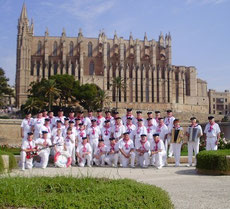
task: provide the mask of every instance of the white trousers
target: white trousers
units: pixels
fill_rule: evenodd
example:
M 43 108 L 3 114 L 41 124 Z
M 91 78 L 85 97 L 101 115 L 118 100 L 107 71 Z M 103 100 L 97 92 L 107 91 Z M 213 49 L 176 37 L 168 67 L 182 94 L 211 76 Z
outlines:
M 84 167 L 87 159 L 87 165 L 90 166 L 91 164 L 92 159 L 92 155 L 90 154 L 86 155 L 85 154 L 84 159 L 81 155 L 81 163 L 79 158 L 78 157 L 78 162 L 80 167 Z
M 210 137 L 212 138 L 207 138 L 206 145 L 206 150 L 217 150 L 218 148 L 218 146 L 216 144 L 217 138 L 215 137 Z
M 93 139 L 91 140 L 90 138 L 90 144 L 92 148 L 92 152 L 93 154 L 95 150 L 98 145 L 98 139 Z
M 192 162 L 193 152 L 194 150 L 195 158 L 195 166 L 196 164 L 196 156 L 199 152 L 199 141 L 195 142 L 195 141 L 191 142 L 188 142 L 188 164 L 191 165 L 192 165 Z
M 72 159 L 72 163 L 70 164 L 75 165 L 76 163 L 76 148 L 74 144 L 71 154 Z
M 97 166 L 101 165 L 104 166 L 105 164 L 105 154 L 104 154 L 102 155 L 101 155 L 99 159 L 98 159 L 94 157 L 93 160 Z
M 129 161 L 131 158 L 131 166 L 134 166 L 135 162 L 135 152 L 134 151 L 130 153 L 130 158 L 128 158 L 124 157 L 124 155 L 122 154 L 120 154 L 120 159 L 122 166 L 123 167 L 127 167 L 129 163 Z
M 157 167 L 162 167 L 164 164 L 164 159 L 166 155 L 166 152 L 164 151 L 162 151 L 157 153 L 153 155 L 152 154 L 151 161 L 151 165 L 153 165 Z
M 41 158 L 41 159 L 40 163 L 36 163 L 35 166 L 35 167 L 40 168 L 46 168 L 48 164 L 49 158 L 50 150 L 43 150 L 38 153 L 38 154 Z
M 105 157 L 105 161 L 110 167 L 112 164 L 112 163 L 116 166 L 117 166 L 119 154 L 117 153 L 115 154 L 110 154 Z
M 32 169 L 33 165 L 33 158 L 29 159 L 26 158 L 26 152 L 25 151 L 21 151 L 20 154 L 21 159 L 21 163 L 22 169 L 29 168 L 27 169 Z
M 137 154 L 139 155 L 139 163 L 141 167 L 143 167 L 148 166 L 150 162 L 149 163 L 150 159 L 149 161 L 150 155 L 150 153 L 148 152 L 146 152 L 142 155 Z
M 179 166 L 180 162 L 181 147 L 183 145 L 180 143 L 172 143 L 173 153 L 174 153 L 175 165 L 178 166 Z

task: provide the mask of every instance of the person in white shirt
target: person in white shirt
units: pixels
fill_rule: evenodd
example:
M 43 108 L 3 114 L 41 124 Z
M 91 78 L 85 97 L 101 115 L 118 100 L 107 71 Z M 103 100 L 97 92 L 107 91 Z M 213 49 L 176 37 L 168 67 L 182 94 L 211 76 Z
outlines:
M 41 127 L 44 125 L 44 118 L 42 116 L 42 112 L 38 112 L 37 117 L 33 119 L 32 132 L 34 132 L 34 138 L 35 140 L 41 137 L 40 132 Z
M 53 111 L 49 111 L 48 113 L 48 117 L 50 120 L 50 127 L 52 131 L 53 127 L 55 127 L 56 123 L 55 125 L 55 121 L 54 112 Z
M 156 126 L 151 122 L 153 122 L 152 118 L 147 118 L 147 123 L 146 127 L 147 131 L 147 138 L 150 143 L 153 139 L 153 135 L 156 131 Z
M 161 112 L 159 111 L 155 111 L 155 118 L 154 118 L 158 126 L 159 123 L 159 119 L 161 118 Z
M 42 134 L 42 138 L 37 139 L 35 142 L 35 143 L 38 147 L 38 149 L 43 149 L 39 151 L 38 154 L 41 158 L 41 159 L 40 163 L 36 162 L 34 163 L 35 167 L 40 168 L 46 168 L 48 164 L 50 152 L 50 150 L 49 146 L 53 145 L 52 144 L 51 140 L 48 137 L 48 133 L 47 131 L 43 131 Z
M 151 124 L 156 127 L 157 126 L 157 122 L 156 121 L 153 117 L 153 113 L 151 112 L 147 112 L 147 119 L 145 120 L 145 124 L 143 125 L 147 126 L 148 124 L 148 120 L 151 120 Z
M 81 123 L 81 119 L 79 118 L 75 118 L 75 127 L 76 131 L 79 130 L 80 126 L 78 125 Z
M 168 128 L 167 127 L 164 123 L 164 119 L 163 118 L 159 118 L 158 120 L 159 122 L 157 127 L 156 128 L 156 133 L 158 133 L 160 137 L 160 138 L 164 143 L 165 144 L 168 132 Z
M 87 166 L 90 167 L 91 167 L 92 155 L 92 149 L 91 145 L 87 142 L 87 137 L 83 137 L 82 140 L 83 140 L 82 143 L 81 142 L 77 148 L 76 153 L 76 155 L 78 160 L 78 164 L 80 167 L 84 167 L 86 163 L 87 160 Z
M 114 167 L 118 167 L 117 166 L 119 155 L 119 142 L 116 142 L 115 138 L 113 137 L 112 137 L 108 140 L 110 140 L 110 144 L 107 147 L 107 154 L 105 158 L 105 162 L 110 166 Z
M 140 118 L 143 122 L 144 125 L 146 123 L 145 120 L 142 115 L 142 111 L 136 111 L 137 116 L 135 116 L 137 117 L 133 119 L 133 124 L 136 126 L 138 126 L 138 121 Z
M 110 125 L 110 120 L 106 120 L 103 127 L 101 129 L 101 133 L 102 137 L 104 140 L 105 145 L 108 146 L 110 143 L 109 137 L 110 138 L 112 133 L 112 129 Z
M 174 118 L 173 115 L 172 110 L 167 110 L 167 117 L 165 117 L 164 122 L 164 123 L 168 128 L 168 132 L 170 133 L 173 127 L 173 121 L 175 120 L 175 116 Z M 170 144 L 171 139 L 171 135 L 169 134 L 168 133 L 165 145 L 166 150 L 166 154 L 168 151 L 168 156 L 171 157 L 172 157 L 173 153 L 173 151 L 171 143 Z M 169 145 L 169 150 L 168 148 Z
M 88 110 L 88 115 L 89 116 L 85 117 L 85 122 L 86 130 L 92 125 L 91 122 L 92 119 L 96 119 L 95 118 L 93 115 L 93 111 L 92 110 Z
M 74 110 L 70 110 L 68 118 L 70 123 L 70 121 L 73 121 L 75 124 L 75 114 Z
M 64 114 L 63 109 L 59 109 L 58 111 L 58 115 L 55 119 L 55 125 L 58 120 L 62 122 L 62 125 L 64 125 L 64 121 L 65 117 Z
M 116 140 L 117 141 L 118 141 L 123 138 L 123 133 L 125 132 L 125 128 L 124 125 L 123 125 L 120 117 L 116 117 L 118 118 L 115 118 L 115 125 L 113 126 L 111 132 L 112 130 L 112 135 Z
M 112 111 L 108 110 L 106 111 L 105 112 L 105 122 L 107 120 L 108 121 L 109 120 L 110 122 L 110 126 L 113 126 L 115 124 L 115 120 L 113 116 L 112 118 L 111 112 Z
M 33 139 L 33 134 L 32 132 L 28 132 L 27 134 L 27 138 L 22 142 L 20 155 L 21 159 L 21 167 L 22 165 L 21 170 L 23 171 L 26 169 L 24 168 L 31 169 L 32 169 L 33 165 L 33 159 L 32 155 L 31 158 L 28 152 L 32 151 L 36 151 L 36 148 L 35 143 Z
M 72 133 L 72 129 L 70 128 L 67 129 L 67 134 L 64 138 L 64 150 L 68 152 L 70 156 L 71 155 L 72 157 L 72 165 L 75 165 L 76 161 L 75 156 L 75 139 Z
M 50 120 L 49 118 L 45 118 L 45 121 L 43 126 L 41 126 L 40 131 L 40 136 L 41 136 L 43 131 L 47 131 L 48 133 L 48 137 L 50 140 L 52 135 L 51 135 Z
M 125 132 L 128 132 L 131 140 L 133 140 L 133 136 L 134 136 L 133 132 L 136 130 L 136 126 L 132 123 L 132 118 L 130 117 L 128 117 L 126 121 L 127 121 L 126 125 L 125 126 Z
M 156 133 L 153 135 L 154 139 L 150 146 L 151 154 L 151 156 L 152 160 L 151 158 L 152 163 L 151 164 L 155 166 L 157 169 L 161 169 L 162 168 L 164 164 L 163 159 L 165 158 L 166 154 L 165 147 L 163 141 L 159 138 L 159 134 L 157 133 Z
M 45 119 L 49 117 L 48 114 L 47 110 L 45 108 L 42 113 L 42 117 Z
M 62 135 L 61 129 L 58 129 L 57 131 L 57 135 L 54 137 L 53 144 L 57 144 L 54 146 L 54 155 L 58 152 L 60 152 L 64 150 L 64 139 Z
M 221 133 L 219 125 L 216 123 L 215 122 L 214 118 L 213 116 L 209 116 L 208 118 L 209 122 L 205 127 L 204 133 L 205 135 L 206 150 L 217 150 L 218 148 L 218 142 L 220 138 L 220 131 Z
M 68 118 L 64 118 L 64 125 L 63 125 L 65 130 L 67 130 L 69 126 L 69 119 Z
M 93 152 L 94 152 L 95 149 L 98 145 L 98 141 L 101 136 L 101 131 L 99 127 L 98 125 L 97 127 L 97 123 L 96 119 L 92 119 L 91 121 L 92 125 L 89 129 L 88 127 L 87 134 L 88 140 L 92 148 Z
M 80 110 L 81 111 L 78 111 L 76 118 L 79 119 L 80 119 L 80 123 L 83 123 L 85 125 L 84 111 Z
M 131 118 L 133 124 L 134 120 L 134 117 L 132 113 L 132 108 L 127 108 L 127 111 L 126 116 L 125 114 L 122 118 L 123 125 L 126 125 L 127 123 L 128 118 Z
M 102 114 L 102 110 L 100 109 L 98 109 L 97 112 L 96 123 L 97 121 L 97 126 L 99 126 L 99 128 L 102 128 L 104 123 L 105 119 Z
M 79 128 L 76 132 L 76 148 L 78 144 L 81 143 L 82 143 L 82 139 L 83 137 L 87 137 L 87 133 L 85 127 L 83 123 L 80 123 L 79 126 Z
M 134 141 L 134 145 L 136 146 L 140 140 L 141 139 L 141 135 L 143 134 L 147 135 L 147 130 L 145 126 L 143 125 L 143 121 L 142 119 L 138 119 L 137 125 L 135 131 L 132 132 L 133 136 L 134 137 L 132 137 Z
M 136 148 L 136 152 L 139 157 L 138 156 L 139 160 L 139 163 L 141 167 L 146 168 L 147 168 L 149 164 L 150 150 L 150 143 L 147 139 L 147 135 L 146 134 L 142 134 L 141 136 L 141 140 L 140 141 L 137 145 Z
M 129 137 L 129 133 L 127 132 L 126 131 L 123 135 L 123 139 L 119 142 L 119 146 L 120 156 L 121 164 L 119 164 L 123 167 L 127 167 L 129 163 L 130 157 L 131 159 L 131 167 L 133 168 L 135 167 L 134 162 L 135 164 L 135 157 L 134 146 L 133 142 Z
M 22 120 L 21 127 L 21 136 L 23 140 L 26 140 L 27 138 L 27 133 L 32 132 L 33 120 L 31 117 L 31 113 L 27 113 L 25 117 L 26 118 Z
M 62 126 L 62 122 L 59 120 L 56 121 L 56 126 L 53 127 L 55 128 L 53 128 L 51 133 L 52 137 L 51 135 L 51 141 L 53 141 L 55 136 L 57 135 L 57 130 L 60 129 L 63 137 L 64 135 L 64 127 Z
M 194 150 L 195 158 L 195 166 L 196 164 L 196 156 L 199 152 L 200 137 L 203 135 L 202 129 L 200 125 L 198 124 L 197 123 L 197 119 L 194 117 L 193 117 L 189 120 L 191 121 L 191 125 L 187 128 L 186 135 L 188 138 L 188 163 L 187 167 L 192 166 L 192 162 L 193 152 Z
M 101 139 L 99 139 L 99 141 L 98 145 L 95 150 L 94 152 L 94 156 L 93 160 L 97 166 L 105 166 L 105 157 L 107 149 L 106 144 L 105 146 L 104 141 L 101 137 Z

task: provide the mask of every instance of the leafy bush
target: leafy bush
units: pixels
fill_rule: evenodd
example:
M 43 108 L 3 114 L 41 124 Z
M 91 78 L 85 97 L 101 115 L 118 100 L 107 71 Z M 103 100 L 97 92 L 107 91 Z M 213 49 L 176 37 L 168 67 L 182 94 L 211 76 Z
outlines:
M 0 145 L 0 150 L 2 151 L 9 152 L 15 155 L 20 155 L 21 148 L 19 147 L 14 147 L 7 145 L 9 144 L 3 144 L 5 145 Z
M 1 155 L 8 155 L 9 157 L 9 171 L 10 171 L 15 168 L 17 168 L 17 162 L 14 156 L 15 155 L 9 152 L 1 151 L 0 152 L 0 172 L 4 171 L 3 165 L 3 161 Z
M 102 208 L 108 209 L 111 208 L 115 209 L 126 208 L 149 208 L 166 209 L 174 208 L 167 193 L 158 187 L 139 183 L 133 180 L 124 179 L 118 180 L 112 180 L 103 178 L 99 179 L 86 177 L 87 178 L 59 177 L 52 178 L 48 177 L 42 177 L 24 178 L 18 177 L 14 178 L 8 177 L 2 179 L 0 182 L 0 192 L 1 196 L 0 201 L 0 207 L 6 207 L 47 208 L 53 208 L 51 209 L 60 208 L 95 208 L 93 209 Z
M 225 149 L 227 150 L 208 151 L 201 151 L 197 156 L 197 166 L 195 166 L 199 169 L 203 169 L 217 171 L 230 171 L 230 163 L 226 158 L 227 155 L 230 155 L 230 149 Z

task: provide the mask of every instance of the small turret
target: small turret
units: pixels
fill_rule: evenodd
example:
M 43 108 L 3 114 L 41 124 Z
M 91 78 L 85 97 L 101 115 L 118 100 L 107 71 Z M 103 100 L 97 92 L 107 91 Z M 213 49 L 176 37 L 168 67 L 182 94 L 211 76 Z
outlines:
M 164 47 L 164 37 L 162 31 L 159 37 L 159 43 L 161 47 Z
M 65 28 L 63 28 L 62 33 L 62 37 L 66 37 L 66 33 Z

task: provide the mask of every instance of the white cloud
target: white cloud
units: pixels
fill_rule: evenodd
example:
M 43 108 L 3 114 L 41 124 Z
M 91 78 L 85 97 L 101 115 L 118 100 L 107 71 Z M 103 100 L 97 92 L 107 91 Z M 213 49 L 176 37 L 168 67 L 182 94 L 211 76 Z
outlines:
M 81 19 L 86 20 L 92 19 L 97 17 L 101 15 L 109 10 L 114 6 L 115 2 L 115 0 L 83 0 L 85 1 L 79 0 L 72 0 L 67 3 L 64 3 L 60 5 L 60 8 L 64 10 L 68 13 L 73 15 Z

